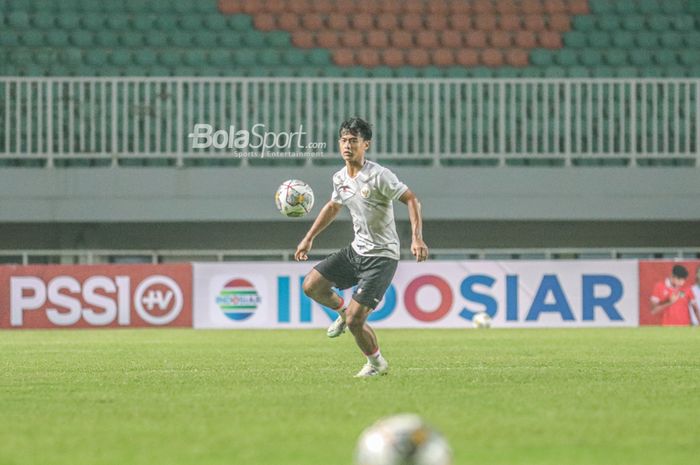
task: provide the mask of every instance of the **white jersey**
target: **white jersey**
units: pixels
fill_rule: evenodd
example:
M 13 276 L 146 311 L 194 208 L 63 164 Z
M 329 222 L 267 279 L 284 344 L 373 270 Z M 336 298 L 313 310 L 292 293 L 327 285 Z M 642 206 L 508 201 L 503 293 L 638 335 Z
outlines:
M 355 236 L 351 245 L 357 254 L 365 256 L 377 256 L 386 257 L 398 260 L 400 256 L 399 240 L 395 225 L 392 200 L 397 200 L 409 188 L 399 180 L 393 172 L 372 161 L 366 160 L 358 174 L 353 179 L 349 176 L 345 167 L 333 175 L 333 190 L 331 201 L 348 207 L 352 217 Z

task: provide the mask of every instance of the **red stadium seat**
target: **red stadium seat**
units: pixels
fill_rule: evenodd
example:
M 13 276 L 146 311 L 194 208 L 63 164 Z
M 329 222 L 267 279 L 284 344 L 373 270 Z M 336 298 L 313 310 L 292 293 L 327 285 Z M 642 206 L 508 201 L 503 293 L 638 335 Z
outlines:
M 333 57 L 333 61 L 336 65 L 344 67 L 351 66 L 355 64 L 354 55 L 354 49 L 346 49 L 340 48 L 342 49 L 336 49 L 332 55 Z
M 406 0 L 403 4 L 404 12 L 408 13 L 417 14 L 423 15 L 427 6 L 423 0 Z M 427 2 L 430 3 L 432 2 Z
M 378 30 L 374 30 L 368 32 L 366 36 L 366 41 L 368 46 L 374 48 L 385 48 L 389 46 L 389 39 L 388 34 L 384 31 Z
M 263 3 L 262 10 L 268 13 L 275 14 L 279 15 L 287 11 L 287 0 L 265 0 Z M 249 2 L 252 3 L 257 3 L 255 2 Z
M 464 14 L 455 14 L 450 16 L 448 20 L 451 28 L 455 30 L 465 31 L 466 30 L 471 29 L 471 19 L 470 15 Z
M 331 49 L 339 47 L 340 43 L 339 36 L 335 31 L 324 30 L 317 33 L 316 40 L 318 47 Z
M 545 20 L 543 16 L 538 14 L 531 14 L 525 16 L 523 22 L 525 29 L 535 32 L 542 31 L 546 29 L 546 25 Z
M 447 66 L 451 66 L 455 64 L 454 50 L 447 48 L 441 48 L 436 50 L 432 54 L 432 64 L 443 67 Z
M 285 13 L 279 16 L 277 22 L 278 28 L 288 31 L 294 31 L 300 28 L 300 18 L 297 14 L 291 13 Z
M 512 15 L 518 13 L 518 7 L 514 0 L 500 0 L 496 2 L 495 8 L 497 12 L 502 15 Z
M 364 43 L 364 36 L 362 32 L 358 31 L 348 31 L 340 34 L 340 39 L 342 47 L 351 48 L 358 48 L 363 47 Z
M 403 10 L 403 4 L 402 0 L 385 0 L 380 3 L 380 12 L 385 13 L 396 15 L 400 14 Z M 348 1 L 348 3 L 352 4 L 354 9 L 354 3 Z
M 432 14 L 447 15 L 450 11 L 450 6 L 446 0 L 432 0 L 429 2 L 427 2 L 427 11 Z
M 489 0 L 475 0 L 473 3 L 473 9 L 474 13 L 479 14 L 492 14 L 496 12 L 494 4 Z
M 474 17 L 474 28 L 485 31 L 494 31 L 497 27 L 497 19 L 496 15 L 492 14 L 479 14 Z
M 416 43 L 419 47 L 429 49 L 433 49 L 438 47 L 439 43 L 438 36 L 436 32 L 432 30 L 424 30 L 416 33 Z
M 366 31 L 370 30 L 374 28 L 374 17 L 371 15 L 366 13 L 362 13 L 356 15 L 351 18 L 352 27 L 357 30 Z
M 479 63 L 479 59 L 477 51 L 472 49 L 462 49 L 456 51 L 455 56 L 455 60 L 457 63 L 459 65 L 467 67 L 475 66 Z
M 508 31 L 519 31 L 522 27 L 522 22 L 520 16 L 512 14 L 504 15 L 500 16 L 499 27 L 500 29 Z
M 512 46 L 512 37 L 510 33 L 505 31 L 500 30 L 496 30 L 490 32 L 488 39 L 491 46 L 495 48 L 502 49 L 508 48 Z
M 528 52 L 524 50 L 520 49 L 510 49 L 505 52 L 505 62 L 509 65 L 515 67 L 523 67 L 528 66 Z
M 569 31 L 571 28 L 571 16 L 563 14 L 556 14 L 549 17 L 548 26 L 549 30 L 561 33 Z
M 430 64 L 431 61 L 429 52 L 425 50 L 421 49 L 415 49 L 407 53 L 407 60 L 409 65 L 417 67 L 424 67 Z
M 398 67 L 404 65 L 404 54 L 402 50 L 393 48 L 384 49 L 381 54 L 383 63 L 391 67 Z
M 355 58 L 356 62 L 360 65 L 366 67 L 375 67 L 381 65 L 381 58 L 379 53 L 377 50 L 369 48 L 364 48 L 356 53 Z
M 456 14 L 472 14 L 473 10 L 470 2 L 462 1 L 451 1 L 449 4 L 449 12 L 451 15 Z
M 541 0 L 522 0 L 520 7 L 522 13 L 529 15 L 540 15 L 544 13 L 544 9 Z
M 297 30 L 292 33 L 292 42 L 294 46 L 301 48 L 312 48 L 316 45 L 315 40 L 314 33 L 309 31 L 303 30 Z
M 440 42 L 443 47 L 450 48 L 461 48 L 463 45 L 463 35 L 461 32 L 453 30 L 444 30 L 439 34 Z
M 481 62 L 487 66 L 491 67 L 495 67 L 502 66 L 504 61 L 502 51 L 497 49 L 484 49 L 481 54 Z
M 473 48 L 484 48 L 487 46 L 486 33 L 483 31 L 468 31 L 465 35 L 465 42 L 468 47 Z
M 277 29 L 277 24 L 275 16 L 270 14 L 259 14 L 254 16 L 254 20 L 253 20 L 255 28 L 266 32 L 271 31 Z
M 515 33 L 514 40 L 515 46 L 524 49 L 529 49 L 537 47 L 537 38 L 535 33 L 531 31 L 519 31 Z
M 396 15 L 390 14 L 379 14 L 376 19 L 377 24 L 377 28 L 389 32 L 393 30 L 398 28 L 398 19 Z
M 397 30 L 390 33 L 390 42 L 393 47 L 398 48 L 407 49 L 413 47 L 413 36 L 410 32 L 401 30 Z
M 538 39 L 541 47 L 545 48 L 554 49 L 562 48 L 563 44 L 561 34 L 555 32 L 547 31 L 543 31 L 538 34 Z
M 446 15 L 433 14 L 426 17 L 425 21 L 427 29 L 436 31 L 440 31 L 444 30 L 448 28 L 448 19 Z
M 400 24 L 403 29 L 409 31 L 415 32 L 424 29 L 423 19 L 422 15 L 414 13 L 410 13 L 402 16 L 400 20 Z
M 322 15 L 313 13 L 311 14 L 305 14 L 301 16 L 301 24 L 304 29 L 311 31 L 317 31 L 321 30 L 325 27 L 324 18 Z
M 564 0 L 544 0 L 543 6 L 546 13 L 551 14 L 563 14 L 568 12 L 568 7 Z
M 567 0 L 567 10 L 570 14 L 577 15 L 585 15 L 590 13 L 589 5 L 588 4 L 588 0 Z
M 308 14 L 313 10 L 313 3 L 316 3 L 309 0 L 288 0 L 288 5 L 287 7 L 289 12 L 295 13 L 301 16 Z
M 344 31 L 349 29 L 349 19 L 347 15 L 335 13 L 328 16 L 328 27 L 335 31 Z

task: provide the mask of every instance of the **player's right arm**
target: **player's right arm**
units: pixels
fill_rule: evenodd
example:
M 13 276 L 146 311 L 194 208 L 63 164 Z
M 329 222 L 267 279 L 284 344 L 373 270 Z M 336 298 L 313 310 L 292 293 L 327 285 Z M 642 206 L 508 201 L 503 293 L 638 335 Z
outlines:
M 307 254 L 311 249 L 315 238 L 321 232 L 334 220 L 342 208 L 342 204 L 331 200 L 324 205 L 308 232 L 298 245 L 294 257 L 296 261 L 303 261 L 308 259 Z

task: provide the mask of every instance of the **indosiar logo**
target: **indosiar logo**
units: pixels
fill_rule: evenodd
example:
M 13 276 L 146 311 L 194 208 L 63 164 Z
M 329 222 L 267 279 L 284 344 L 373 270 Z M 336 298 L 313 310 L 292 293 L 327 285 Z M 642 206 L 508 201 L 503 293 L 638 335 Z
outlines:
M 242 321 L 252 316 L 255 312 L 261 300 L 257 290 L 252 283 L 244 279 L 233 279 L 224 285 L 223 289 L 221 290 L 216 298 L 216 303 L 227 318 L 236 321 Z

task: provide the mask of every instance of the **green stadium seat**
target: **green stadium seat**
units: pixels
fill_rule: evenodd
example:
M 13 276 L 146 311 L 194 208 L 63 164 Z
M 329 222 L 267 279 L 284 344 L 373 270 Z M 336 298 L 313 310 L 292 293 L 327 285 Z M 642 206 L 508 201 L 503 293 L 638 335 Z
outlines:
M 675 52 L 668 50 L 658 50 L 653 52 L 654 60 L 659 66 L 670 66 L 678 64 L 678 60 Z
M 152 77 L 164 77 L 170 75 L 170 71 L 168 68 L 156 65 L 152 66 L 145 67 L 145 75 Z
M 229 50 L 221 49 L 214 49 L 209 52 L 208 57 L 208 63 L 213 66 L 221 67 L 227 65 L 231 63 L 231 53 Z
M 685 32 L 690 31 L 694 29 L 694 20 L 692 16 L 686 15 L 677 15 L 679 16 L 672 17 L 671 21 L 673 29 L 677 31 Z
M 58 2 L 54 0 L 31 0 L 31 11 L 35 14 L 44 12 L 49 13 L 53 13 L 58 11 Z M 0 7 L 5 8 L 5 5 L 0 4 Z
M 220 46 L 230 48 L 236 48 L 242 45 L 242 39 L 240 33 L 233 31 L 226 31 L 217 33 L 217 42 Z
M 555 60 L 559 65 L 567 67 L 573 66 L 578 63 L 578 53 L 574 50 L 568 49 L 564 49 L 559 51 L 555 54 Z
M 187 15 L 179 18 L 179 24 L 182 30 L 189 31 L 198 31 L 203 28 L 203 24 L 199 15 Z
M 34 14 L 31 18 L 31 22 L 33 27 L 40 30 L 46 30 L 55 27 L 55 17 L 53 14 L 41 11 Z
M 206 62 L 206 53 L 202 50 L 185 50 L 182 55 L 183 59 L 183 62 L 186 66 L 197 67 L 203 66 Z
M 616 0 L 615 2 L 611 2 L 613 7 L 614 7 L 615 13 L 622 15 L 626 15 L 634 13 L 637 11 L 638 7 L 637 3 L 633 0 Z
M 678 78 L 686 76 L 687 68 L 684 66 L 672 65 L 670 66 L 664 66 L 662 69 L 662 77 Z
M 639 48 L 650 49 L 658 47 L 659 43 L 659 38 L 658 34 L 652 32 L 648 32 L 640 32 L 636 34 L 635 42 Z
M 262 49 L 258 54 L 258 62 L 266 66 L 276 66 L 281 65 L 282 61 L 281 54 L 278 50 L 272 49 Z
M 291 41 L 290 34 L 285 31 L 272 31 L 265 34 L 265 42 L 267 46 L 272 47 L 291 47 Z
M 661 8 L 664 13 L 671 15 L 675 15 L 684 13 L 687 7 L 687 0 L 663 0 L 661 3 Z
M 684 44 L 689 47 L 700 48 L 700 30 L 698 31 L 694 31 L 683 35 L 684 40 Z
M 86 48 L 94 43 L 94 36 L 92 32 L 81 29 L 70 31 L 69 37 L 71 45 L 82 48 Z
M 582 51 L 579 55 L 579 60 L 581 64 L 588 66 L 601 66 L 603 63 L 603 55 L 601 51 L 592 49 L 587 49 Z
M 608 16 L 602 16 L 598 17 L 597 22 L 597 28 L 603 31 L 613 32 L 617 32 L 621 26 L 620 21 L 620 17 L 613 15 Z
M 308 52 L 308 58 L 309 62 L 313 65 L 327 65 L 327 66 L 331 64 L 331 59 L 330 52 L 326 49 L 313 49 Z
M 157 16 L 149 14 L 141 14 L 133 16 L 131 23 L 133 29 L 141 32 L 150 33 L 155 27 Z
M 619 48 L 630 49 L 634 48 L 635 38 L 635 34 L 631 32 L 627 31 L 621 31 L 613 35 L 613 45 Z
M 33 57 L 34 62 L 41 66 L 48 67 L 59 62 L 59 54 L 56 49 L 52 49 L 44 48 L 35 51 Z
M 194 44 L 194 37 L 196 33 L 188 31 L 180 31 L 182 32 L 171 31 L 168 35 L 168 42 L 173 46 L 177 48 L 191 48 Z
M 567 76 L 573 78 L 586 78 L 590 77 L 590 71 L 588 67 L 580 66 L 573 66 L 568 68 L 567 69 Z
M 26 29 L 30 27 L 30 20 L 29 14 L 25 11 L 13 11 L 7 15 L 7 22 L 10 27 L 16 29 Z
M 630 63 L 638 67 L 643 67 L 652 65 L 652 57 L 650 53 L 646 50 L 640 49 L 634 49 L 629 52 L 629 59 Z
M 132 13 L 136 13 L 140 15 L 149 12 L 148 4 L 149 2 L 145 2 L 141 0 L 124 0 L 124 7 L 125 11 Z M 167 1 L 163 3 L 168 3 Z
M 565 33 L 563 38 L 565 46 L 569 48 L 582 48 L 586 47 L 586 34 L 582 32 L 578 31 L 572 31 Z
M 146 49 L 141 49 L 134 52 L 134 62 L 139 65 L 144 66 L 151 66 L 155 65 L 157 61 L 157 57 L 156 53 L 152 50 Z
M 694 48 L 696 49 L 691 49 L 681 50 L 679 53 L 679 62 L 686 66 L 691 67 L 698 65 L 700 65 L 700 49 Z
M 622 28 L 628 31 L 636 32 L 645 30 L 645 17 L 638 15 L 630 15 L 622 17 Z
M 660 37 L 660 42 L 663 48 L 678 48 L 682 47 L 683 43 L 683 39 L 681 35 L 675 32 L 663 32 Z
M 588 36 L 588 41 L 589 47 L 594 48 L 608 48 L 612 46 L 612 34 L 605 32 L 597 32 Z
M 229 28 L 241 32 L 249 31 L 254 29 L 252 17 L 248 15 L 240 14 L 228 16 L 227 21 Z
M 90 31 L 94 31 L 98 32 L 103 30 L 105 26 L 105 19 L 103 15 L 95 13 L 83 13 L 80 18 L 81 24 L 83 28 Z
M 39 30 L 29 29 L 31 30 L 24 31 L 19 37 L 21 41 L 22 45 L 30 47 L 38 47 L 44 45 L 44 36 Z
M 181 64 L 181 58 L 179 52 L 171 49 L 166 50 L 162 51 L 158 54 L 158 60 L 160 64 L 166 67 L 175 67 Z
M 574 30 L 584 32 L 590 32 L 596 29 L 596 24 L 594 16 L 590 15 L 583 16 L 574 16 L 572 24 Z
M 177 16 L 169 14 L 165 14 L 157 17 L 155 24 L 156 28 L 162 31 L 168 32 L 175 31 L 179 29 L 177 18 Z
M 639 0 L 638 6 L 641 13 L 648 14 L 653 14 L 660 13 L 662 10 L 658 0 Z
M 619 49 L 609 49 L 603 52 L 606 64 L 613 67 L 618 66 L 623 66 L 628 63 L 627 54 L 625 50 Z
M 116 49 L 111 52 L 109 56 L 109 62 L 113 65 L 119 67 L 123 67 L 128 65 L 132 63 L 132 55 L 130 51 L 122 49 Z
M 201 48 L 214 48 L 218 46 L 218 37 L 217 33 L 203 30 L 204 31 L 200 31 L 192 36 L 193 45 L 195 45 Z
M 19 39 L 19 35 L 16 31 L 6 30 L 2 30 L 0 33 L 0 46 L 5 47 L 16 46 L 20 43 Z
M 589 3 L 591 11 L 597 14 L 614 14 L 615 10 L 614 2 L 610 2 L 609 0 L 589 0 Z
M 233 56 L 233 61 L 236 65 L 241 66 L 252 66 L 256 64 L 257 55 L 255 51 L 248 49 L 239 49 L 234 51 Z
M 168 46 L 168 38 L 167 34 L 161 31 L 157 30 L 153 30 L 145 34 L 144 33 L 145 45 L 147 46 L 157 48 L 164 48 Z
M 650 29 L 651 30 L 657 32 L 665 32 L 671 28 L 671 20 L 668 16 L 662 15 L 653 15 L 648 17 L 647 23 Z
M 615 68 L 615 77 L 624 78 L 631 78 L 636 77 L 640 74 L 638 68 L 631 66 L 620 66 Z
M 429 79 L 440 78 L 443 76 L 443 70 L 435 66 L 428 66 L 420 69 L 420 73 L 421 77 Z
M 204 26 L 207 30 L 214 31 L 225 31 L 228 27 L 228 23 L 225 17 L 217 12 L 213 14 L 205 15 L 203 21 Z
M 282 58 L 284 62 L 288 65 L 293 66 L 302 66 L 306 64 L 307 58 L 307 54 L 305 51 L 298 49 L 290 49 L 292 50 L 285 51 Z
M 129 29 L 129 16 L 122 14 L 115 14 L 107 17 L 105 23 L 106 27 L 113 30 L 118 31 L 124 31 Z
M 122 46 L 131 48 L 135 48 L 142 47 L 145 41 L 144 35 L 138 32 L 134 31 L 126 31 L 120 35 L 120 42 Z
M 119 46 L 119 37 L 117 33 L 111 30 L 106 30 L 95 34 L 95 42 L 99 45 L 103 47 L 107 47 L 111 48 Z
M 566 69 L 562 67 L 558 66 L 549 66 L 545 68 L 543 76 L 549 78 L 562 78 L 566 77 Z
M 549 50 L 543 49 L 535 49 L 530 52 L 530 62 L 535 65 L 540 66 L 548 66 L 553 64 L 554 60 L 555 52 Z
M 246 47 L 255 48 L 261 48 L 265 46 L 265 34 L 260 31 L 253 30 L 245 33 L 242 37 L 243 43 Z
M 67 66 L 76 66 L 82 64 L 82 50 L 75 48 L 65 48 L 61 50 L 60 55 L 61 63 Z
M 445 76 L 449 78 L 464 78 L 469 76 L 468 68 L 460 66 L 451 66 L 446 69 Z
M 86 64 L 97 67 L 104 66 L 107 62 L 107 51 L 93 48 L 86 51 L 84 58 Z

